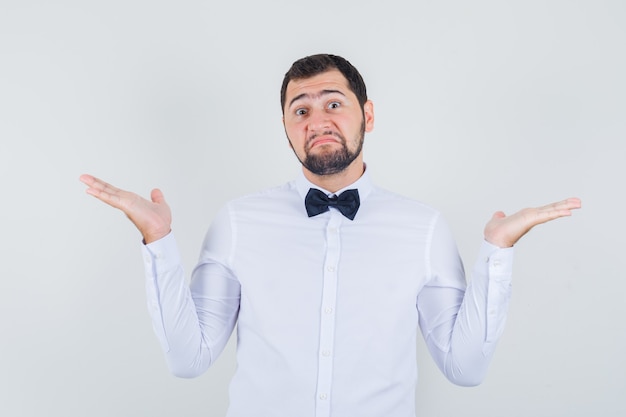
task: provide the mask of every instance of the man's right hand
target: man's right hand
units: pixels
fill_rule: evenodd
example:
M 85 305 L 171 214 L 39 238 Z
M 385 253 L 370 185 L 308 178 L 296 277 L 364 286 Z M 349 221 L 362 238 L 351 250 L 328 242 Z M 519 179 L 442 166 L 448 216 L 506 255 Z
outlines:
M 97 198 L 107 204 L 124 212 L 127 216 L 139 230 L 143 237 L 146 244 L 153 242 L 166 236 L 171 230 L 171 211 L 163 196 L 162 192 L 158 189 L 151 190 L 151 201 L 145 199 L 134 193 L 119 189 L 97 178 L 87 174 L 83 174 L 79 178 L 81 182 L 88 186 L 87 193 Z

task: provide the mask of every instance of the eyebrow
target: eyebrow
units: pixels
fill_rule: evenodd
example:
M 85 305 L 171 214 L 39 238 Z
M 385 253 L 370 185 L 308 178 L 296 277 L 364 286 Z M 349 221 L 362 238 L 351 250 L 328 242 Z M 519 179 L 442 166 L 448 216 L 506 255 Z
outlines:
M 312 95 L 308 93 L 303 93 L 293 98 L 289 103 L 288 109 L 289 108 L 297 101 L 304 98 L 309 98 L 315 96 L 322 96 L 336 93 L 341 95 L 345 97 L 345 94 L 339 90 L 325 89 L 326 90 L 322 90 L 319 94 Z

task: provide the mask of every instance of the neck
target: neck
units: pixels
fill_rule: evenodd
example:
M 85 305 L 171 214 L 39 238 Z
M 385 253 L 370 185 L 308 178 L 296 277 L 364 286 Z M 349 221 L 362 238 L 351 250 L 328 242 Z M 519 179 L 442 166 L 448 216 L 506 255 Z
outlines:
M 352 164 L 342 171 L 335 174 L 325 175 L 319 175 L 315 174 L 303 167 L 303 171 L 306 178 L 312 183 L 324 189 L 334 193 L 357 181 L 363 174 L 365 170 L 365 166 L 361 158 L 357 158 Z

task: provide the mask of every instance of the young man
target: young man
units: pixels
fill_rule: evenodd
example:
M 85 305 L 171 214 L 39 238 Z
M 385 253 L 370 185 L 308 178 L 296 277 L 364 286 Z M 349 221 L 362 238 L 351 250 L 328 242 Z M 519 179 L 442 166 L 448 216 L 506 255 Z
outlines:
M 526 209 L 510 216 L 498 211 L 485 227 L 485 238 L 468 287 L 452 235 L 439 213 L 434 208 L 378 188 L 372 183 L 363 160 L 362 146 L 365 133 L 374 129 L 374 110 L 359 72 L 343 58 L 331 55 L 315 55 L 296 61 L 286 75 L 281 92 L 284 125 L 289 143 L 303 168 L 301 176 L 286 185 L 231 201 L 220 211 L 207 234 L 189 287 L 186 283 L 175 242 L 170 230 L 171 214 L 160 190 L 152 190 L 151 202 L 86 174 L 81 176 L 88 193 L 125 212 L 144 236 L 148 295 L 154 326 L 172 373 L 186 378 L 203 373 L 220 353 L 238 322 L 237 370 L 231 383 L 229 417 L 269 416 L 300 417 L 410 417 L 415 415 L 415 387 L 417 376 L 415 357 L 417 327 L 421 330 L 433 359 L 449 380 L 460 385 L 477 385 L 483 378 L 504 325 L 510 292 L 512 245 L 533 226 L 566 215 L 581 204 L 576 198 L 538 208 Z

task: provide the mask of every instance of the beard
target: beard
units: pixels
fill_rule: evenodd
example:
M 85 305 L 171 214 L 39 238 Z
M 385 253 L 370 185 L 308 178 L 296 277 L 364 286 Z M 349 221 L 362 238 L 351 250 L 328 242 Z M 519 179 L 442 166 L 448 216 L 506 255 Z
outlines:
M 322 150 L 314 155 L 307 146 L 305 149 L 305 156 L 304 160 L 300 159 L 296 152 L 296 156 L 304 167 L 313 173 L 319 176 L 336 174 L 341 172 L 347 168 L 361 153 L 364 141 L 365 123 L 363 120 L 359 134 L 356 139 L 357 147 L 352 151 L 348 148 L 346 139 L 341 135 L 335 132 L 325 132 L 322 134 L 330 134 L 339 139 L 341 147 L 333 151 L 328 151 Z M 311 137 L 309 142 L 315 138 Z

